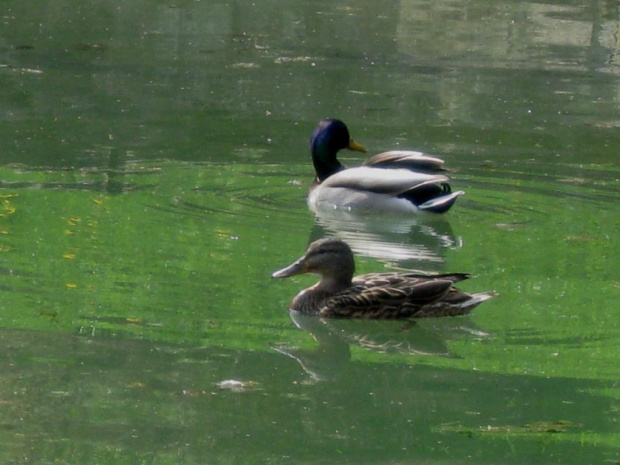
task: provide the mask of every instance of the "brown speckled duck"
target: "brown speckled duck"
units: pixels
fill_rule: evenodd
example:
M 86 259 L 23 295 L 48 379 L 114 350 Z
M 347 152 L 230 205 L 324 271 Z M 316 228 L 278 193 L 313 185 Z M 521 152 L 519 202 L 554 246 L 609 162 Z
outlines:
M 273 273 L 272 278 L 283 278 L 305 273 L 315 273 L 321 276 L 320 281 L 313 286 L 300 292 L 292 301 L 290 308 L 305 314 L 314 314 L 325 317 L 385 319 L 402 319 L 406 318 L 452 316 L 467 314 L 476 306 L 494 296 L 494 292 L 468 294 L 454 287 L 454 283 L 467 279 L 469 275 L 461 273 L 430 275 L 417 273 L 372 273 L 354 277 L 355 267 L 353 253 L 347 244 L 339 239 L 330 237 L 314 241 L 303 256 L 289 266 Z

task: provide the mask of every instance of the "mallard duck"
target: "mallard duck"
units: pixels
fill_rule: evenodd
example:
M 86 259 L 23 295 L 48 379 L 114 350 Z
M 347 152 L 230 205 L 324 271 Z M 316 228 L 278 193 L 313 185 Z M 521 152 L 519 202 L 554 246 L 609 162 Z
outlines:
M 443 167 L 443 160 L 413 151 L 391 151 L 378 154 L 366 160 L 361 167 L 347 168 L 338 161 L 337 154 L 342 148 L 366 153 L 366 148 L 351 138 L 347 126 L 339 119 L 325 119 L 319 123 L 311 139 L 311 151 L 316 177 L 308 196 L 308 204 L 312 211 L 322 208 L 343 208 L 348 210 L 407 213 L 427 212 L 440 213 L 448 211 L 463 191 L 452 192 L 448 177 L 437 172 L 445 171 Z
M 329 237 L 313 242 L 303 256 L 287 267 L 273 273 L 272 278 L 283 278 L 305 273 L 315 273 L 321 276 L 320 281 L 313 286 L 300 292 L 292 301 L 290 308 L 305 314 L 314 314 L 324 317 L 389 319 L 420 317 L 453 316 L 467 314 L 476 306 L 494 296 L 493 292 L 469 294 L 453 287 L 454 283 L 470 278 L 468 274 L 458 273 L 430 275 L 418 273 L 372 273 L 354 277 L 355 266 L 353 254 L 348 245 L 340 239 Z

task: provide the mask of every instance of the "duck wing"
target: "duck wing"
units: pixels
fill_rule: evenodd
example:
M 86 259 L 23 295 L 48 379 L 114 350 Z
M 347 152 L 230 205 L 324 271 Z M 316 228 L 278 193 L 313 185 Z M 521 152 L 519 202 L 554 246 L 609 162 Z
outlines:
M 370 278 L 362 284 L 353 283 L 352 287 L 329 298 L 320 310 L 322 316 L 332 317 L 388 319 L 413 317 L 426 306 L 431 305 L 441 300 L 450 292 L 453 281 L 449 279 L 440 279 L 407 275 L 385 275 Z
M 420 189 L 425 186 L 434 185 L 439 185 L 448 183 L 449 179 L 445 176 L 441 175 L 432 175 L 414 172 L 404 169 L 380 169 L 372 167 L 363 166 L 363 167 L 352 168 L 346 169 L 334 174 L 325 180 L 320 185 L 321 189 L 332 188 L 340 188 L 366 192 L 376 194 L 385 194 L 393 196 L 401 195 L 414 189 Z
M 413 279 L 432 280 L 448 280 L 455 283 L 468 279 L 472 276 L 467 273 L 453 273 L 437 274 L 413 272 L 404 273 L 396 272 L 382 272 L 378 273 L 370 273 L 354 277 L 352 281 L 354 286 L 361 286 L 369 288 L 379 286 L 391 286 L 409 282 Z
M 430 156 L 418 151 L 395 150 L 380 153 L 368 158 L 362 165 L 367 166 L 386 168 L 398 168 L 429 173 L 433 173 L 445 171 L 443 160 L 439 158 Z
M 447 177 L 443 175 L 422 173 L 405 169 L 387 169 L 365 166 L 355 168 L 345 169 L 330 176 L 310 192 L 308 200 L 311 209 L 317 210 L 324 206 L 331 208 L 345 207 L 359 210 L 386 211 L 405 213 L 424 211 L 442 213 L 450 209 L 462 191 L 452 192 Z

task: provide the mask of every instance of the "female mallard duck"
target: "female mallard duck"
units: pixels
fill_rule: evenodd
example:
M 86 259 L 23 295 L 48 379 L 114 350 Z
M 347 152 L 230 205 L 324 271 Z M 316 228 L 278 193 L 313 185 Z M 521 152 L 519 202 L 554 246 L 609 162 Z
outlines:
M 343 208 L 359 211 L 388 211 L 402 213 L 414 213 L 422 211 L 438 213 L 447 212 L 463 191 L 452 192 L 446 176 L 432 173 L 443 171 L 443 160 L 412 151 L 391 151 L 378 154 L 365 161 L 364 166 L 346 169 L 337 158 L 338 150 L 345 149 L 366 152 L 365 148 L 351 138 L 347 127 L 342 121 L 335 119 L 325 119 L 319 123 L 311 139 L 311 152 L 316 174 L 316 178 L 308 196 L 309 207 L 314 211 L 322 207 L 332 208 Z
M 304 273 L 315 273 L 321 276 L 320 282 L 301 292 L 292 300 L 291 308 L 305 314 L 315 314 L 325 317 L 388 319 L 419 317 L 432 317 L 461 315 L 469 313 L 474 307 L 494 296 L 493 291 L 470 295 L 454 287 L 454 283 L 467 279 L 469 275 L 460 273 L 433 275 L 414 273 L 374 273 L 353 277 L 355 268 L 352 251 L 346 243 L 336 238 L 324 238 L 312 243 L 304 255 L 291 265 L 272 274 L 272 278 L 282 278 Z

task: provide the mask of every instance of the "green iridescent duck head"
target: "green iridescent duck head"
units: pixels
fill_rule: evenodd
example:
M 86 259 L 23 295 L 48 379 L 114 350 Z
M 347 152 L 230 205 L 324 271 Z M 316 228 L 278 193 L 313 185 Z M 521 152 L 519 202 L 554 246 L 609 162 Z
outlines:
M 325 119 L 320 122 L 314 132 L 311 139 L 311 153 L 318 181 L 321 182 L 333 174 L 345 168 L 336 157 L 339 150 L 346 149 L 362 152 L 366 152 L 365 147 L 355 141 L 351 138 L 347 127 L 344 122 L 337 119 Z

